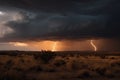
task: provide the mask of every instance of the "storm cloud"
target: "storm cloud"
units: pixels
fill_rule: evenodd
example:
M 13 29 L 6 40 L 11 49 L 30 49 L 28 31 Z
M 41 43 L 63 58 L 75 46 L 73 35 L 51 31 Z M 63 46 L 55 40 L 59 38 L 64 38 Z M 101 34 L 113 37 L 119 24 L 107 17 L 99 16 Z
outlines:
M 120 1 L 118 0 L 63 0 L 29 0 L 13 0 L 15 1 L 3 0 L 5 1 L 1 1 L 1 4 L 2 10 L 6 11 L 11 12 L 11 10 L 15 11 L 15 12 L 19 13 L 19 14 L 21 18 L 20 20 L 11 20 L 7 21 L 4 25 L 8 27 L 13 30 L 13 32 L 8 34 L 1 38 L 1 41 L 10 40 L 10 41 L 25 40 L 52 40 L 71 39 L 82 39 L 101 38 L 120 38 L 120 31 L 119 33 L 120 27 L 120 9 L 119 11 L 120 5 Z

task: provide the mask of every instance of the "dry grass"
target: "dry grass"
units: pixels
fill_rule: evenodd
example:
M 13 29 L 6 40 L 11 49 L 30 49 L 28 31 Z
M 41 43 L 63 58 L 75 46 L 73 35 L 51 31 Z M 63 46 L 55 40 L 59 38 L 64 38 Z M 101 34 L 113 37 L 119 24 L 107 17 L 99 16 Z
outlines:
M 22 52 L 22 54 L 21 55 L 19 51 L 19 54 L 13 55 L 8 54 L 0 55 L 0 80 L 81 80 L 79 79 L 86 80 L 107 80 L 119 80 L 120 76 L 120 56 L 103 56 L 105 57 L 98 56 L 84 55 L 72 54 L 74 55 L 64 54 L 64 56 L 61 52 L 62 55 L 53 55 L 52 52 L 42 52 L 43 54 L 36 53 L 30 54 L 26 54 Z

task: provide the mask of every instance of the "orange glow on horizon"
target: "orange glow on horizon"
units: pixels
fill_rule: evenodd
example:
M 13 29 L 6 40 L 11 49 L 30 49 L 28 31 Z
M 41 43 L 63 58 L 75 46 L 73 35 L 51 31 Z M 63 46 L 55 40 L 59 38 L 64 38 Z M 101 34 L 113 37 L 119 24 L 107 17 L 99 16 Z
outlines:
M 94 51 L 97 51 L 97 47 L 96 46 L 93 42 L 93 40 L 91 40 L 90 43 L 94 49 Z
M 28 44 L 20 42 L 9 42 L 9 44 L 11 44 L 15 46 L 25 47 L 29 45 Z
M 18 42 L 10 42 L 8 43 L 12 46 L 11 47 L 13 46 L 17 48 L 21 48 L 19 49 L 23 48 L 27 48 L 28 50 L 41 51 L 42 50 L 51 51 L 55 52 L 53 51 L 80 51 L 91 50 L 92 47 L 94 50 L 95 51 L 97 51 L 97 45 L 96 47 L 97 42 L 95 45 L 94 40 L 90 40 L 88 41 L 73 41 L 75 42 L 71 41 L 32 41 Z M 88 47 L 88 42 L 90 44 Z
M 57 41 L 56 43 L 55 41 L 53 46 L 52 51 L 56 51 L 56 49 Z
M 32 46 L 28 46 L 29 47 L 33 48 L 35 50 L 40 50 L 38 51 L 43 50 L 57 51 L 59 49 L 57 48 L 56 50 L 56 47 L 58 43 L 58 40 L 57 42 L 55 41 L 34 41 L 36 42 L 32 41 L 34 42 L 29 42 L 27 43 Z M 60 45 L 60 44 L 59 43 L 59 45 Z

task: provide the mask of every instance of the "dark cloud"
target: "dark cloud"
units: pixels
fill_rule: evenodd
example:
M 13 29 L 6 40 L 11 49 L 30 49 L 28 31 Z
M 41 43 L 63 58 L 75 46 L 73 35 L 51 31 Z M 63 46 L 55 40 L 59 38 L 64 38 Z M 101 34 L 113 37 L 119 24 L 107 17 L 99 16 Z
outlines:
M 8 0 L 5 0 L 1 2 L 3 5 L 4 6 L 9 6 L 15 8 L 19 8 L 22 10 L 18 13 L 23 16 L 23 20 L 13 21 L 9 21 L 6 25 L 13 29 L 15 33 L 9 34 L 2 39 L 4 40 L 32 40 L 51 39 L 49 40 L 60 39 L 80 39 L 99 38 L 120 38 L 120 31 L 119 33 L 120 27 L 120 12 L 119 7 L 120 9 L 120 4 L 119 0 L 63 0 L 29 0 L 16 0 L 12 1 Z

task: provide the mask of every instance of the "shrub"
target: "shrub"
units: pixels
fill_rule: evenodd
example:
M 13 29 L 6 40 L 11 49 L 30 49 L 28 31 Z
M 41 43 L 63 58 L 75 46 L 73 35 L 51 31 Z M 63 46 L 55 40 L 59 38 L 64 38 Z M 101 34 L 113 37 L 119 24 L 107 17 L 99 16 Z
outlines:
M 15 65 L 14 64 L 12 60 L 9 60 L 9 62 L 8 60 L 4 66 L 4 68 L 8 69 L 8 70 L 13 66 L 11 65 Z
M 86 68 L 87 70 L 88 66 L 88 65 L 83 62 L 79 62 L 75 60 L 73 62 L 72 60 L 71 67 L 73 70 L 78 70 Z
M 0 76 L 0 80 L 26 80 L 24 78 L 26 77 L 23 77 L 23 74 L 19 73 L 16 74 L 16 72 L 11 73 L 7 72 L 7 73 Z
M 78 78 L 87 78 L 91 77 L 90 73 L 87 71 L 83 71 L 79 76 L 78 74 Z
M 67 63 L 63 60 L 58 60 L 53 64 L 57 67 L 59 67 L 66 64 Z
M 105 55 L 101 55 L 100 57 L 101 59 L 105 59 L 107 57 Z
M 14 78 L 15 77 L 7 76 L 3 76 L 5 77 L 0 77 L 0 80 L 18 80 Z
M 113 62 L 115 63 L 111 63 L 111 67 L 120 66 L 120 62 Z
M 95 70 L 97 71 L 96 72 L 102 76 L 104 76 L 106 71 L 106 68 L 101 68 L 103 69 L 99 68 Z
M 48 62 L 55 58 L 55 56 L 56 56 L 54 52 L 48 51 L 41 51 L 41 54 L 37 55 L 35 55 L 36 60 L 37 59 L 41 59 L 43 63 L 50 63 Z
M 33 66 L 35 67 L 31 67 L 28 71 L 35 71 L 39 72 L 43 71 L 42 67 L 40 66 Z
M 105 73 L 105 76 L 109 78 L 114 78 L 115 77 L 113 72 L 109 70 L 108 69 Z

